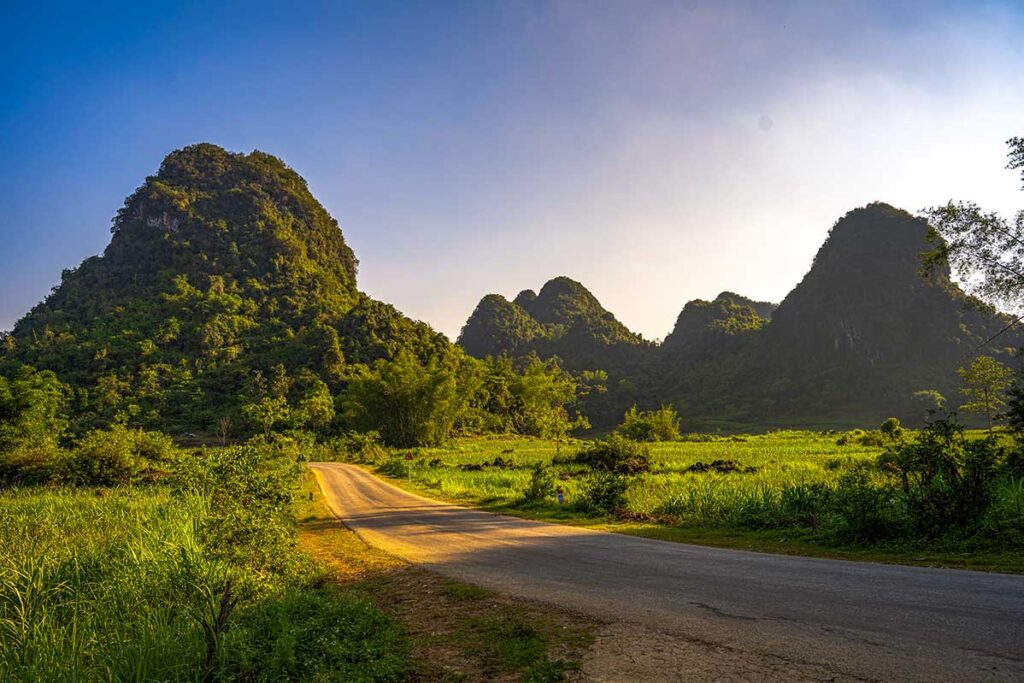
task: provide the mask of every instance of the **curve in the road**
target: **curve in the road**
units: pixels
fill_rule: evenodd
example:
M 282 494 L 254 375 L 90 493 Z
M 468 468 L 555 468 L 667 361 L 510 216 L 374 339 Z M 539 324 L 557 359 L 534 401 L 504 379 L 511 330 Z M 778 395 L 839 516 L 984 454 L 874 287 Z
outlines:
M 714 644 L 823 666 L 838 676 L 886 680 L 1024 680 L 1024 580 L 1022 576 L 784 556 L 672 543 L 501 516 L 426 499 L 398 488 L 355 466 L 335 463 L 312 464 L 329 505 L 338 516 L 369 543 L 441 573 L 516 596 L 553 603 L 612 620 L 630 621 Z

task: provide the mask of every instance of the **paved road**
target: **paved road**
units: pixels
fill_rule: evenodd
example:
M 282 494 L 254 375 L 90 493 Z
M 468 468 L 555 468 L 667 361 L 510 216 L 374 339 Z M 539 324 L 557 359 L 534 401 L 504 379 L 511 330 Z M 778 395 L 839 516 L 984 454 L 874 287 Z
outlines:
M 671 543 L 506 517 L 437 502 L 405 492 L 350 464 L 312 464 L 332 510 L 368 542 L 441 573 L 517 596 L 557 604 L 605 619 L 632 622 L 739 652 L 753 652 L 823 669 L 839 679 L 900 680 L 1024 680 L 1024 576 L 898 566 L 761 554 Z

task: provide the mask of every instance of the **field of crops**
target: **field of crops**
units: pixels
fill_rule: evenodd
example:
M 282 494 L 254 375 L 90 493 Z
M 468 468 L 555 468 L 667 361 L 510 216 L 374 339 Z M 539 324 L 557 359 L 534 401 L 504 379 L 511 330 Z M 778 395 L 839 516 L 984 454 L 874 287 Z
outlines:
M 783 431 L 762 435 L 723 437 L 706 440 L 650 444 L 651 471 L 637 476 L 627 490 L 628 509 L 641 514 L 667 513 L 682 520 L 703 523 L 723 523 L 750 501 L 780 496 L 783 489 L 801 484 L 833 483 L 856 462 L 873 460 L 882 450 L 880 446 L 838 445 L 840 434 L 797 431 Z M 563 455 L 574 453 L 578 446 L 534 439 L 466 439 L 444 448 L 404 450 L 413 460 L 402 460 L 398 474 L 449 499 L 493 505 L 516 505 L 530 481 L 532 464 L 552 462 L 558 450 Z M 586 478 L 577 465 L 561 464 L 555 467 L 567 507 L 578 499 Z

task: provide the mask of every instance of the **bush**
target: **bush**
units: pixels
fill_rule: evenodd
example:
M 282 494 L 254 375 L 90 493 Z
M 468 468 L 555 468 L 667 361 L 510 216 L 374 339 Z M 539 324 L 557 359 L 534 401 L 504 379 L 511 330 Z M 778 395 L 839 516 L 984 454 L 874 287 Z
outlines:
M 1009 475 L 998 480 L 993 488 L 993 502 L 987 514 L 986 524 L 989 529 L 999 535 L 1005 540 L 1010 541 L 1010 535 L 1016 535 L 1017 546 L 1024 544 L 1024 478 L 1013 475 Z
M 968 439 L 962 426 L 953 417 L 931 421 L 918 435 L 913 442 L 891 445 L 878 459 L 879 467 L 897 477 L 907 501 L 908 511 L 919 534 L 940 535 L 953 526 L 963 531 L 977 524 L 988 508 L 992 499 L 992 490 L 1004 452 L 994 437 L 975 440 Z
M 366 432 L 349 432 L 330 441 L 329 446 L 333 453 L 325 454 L 350 462 L 377 465 L 383 464 L 387 460 L 388 454 L 381 442 L 380 434 L 374 430 Z
M 397 478 L 410 478 L 422 463 L 422 460 L 415 460 L 402 454 L 393 454 L 385 460 L 383 464 L 379 466 L 379 471 L 385 475 Z
M 593 473 L 586 482 L 582 491 L 581 504 L 585 511 L 595 514 L 608 514 L 625 507 L 626 503 L 625 495 L 630 483 L 629 478 L 613 471 L 604 470 Z
M 825 483 L 804 483 L 783 488 L 780 503 L 782 515 L 789 523 L 804 526 L 817 527 L 822 514 L 827 511 L 832 499 L 832 490 Z
M 177 495 L 198 494 L 208 500 L 210 509 L 205 521 L 202 537 L 210 556 L 259 569 L 283 570 L 297 539 L 291 507 L 292 495 L 302 476 L 303 468 L 297 461 L 297 450 L 293 441 L 281 438 L 270 441 L 258 437 L 243 446 L 199 452 L 181 460 L 175 474 L 174 490 Z
M 882 447 L 886 445 L 886 439 L 881 431 L 867 431 L 859 429 L 855 429 L 841 435 L 836 442 L 837 446 L 858 445 L 868 447 Z
M 122 425 L 116 425 L 107 430 L 95 430 L 86 434 L 73 448 L 62 457 L 57 469 L 59 479 L 65 483 L 78 486 L 121 486 L 150 483 L 167 477 L 179 453 L 169 437 L 161 433 L 126 428 Z
M 616 429 L 616 433 L 629 439 L 646 442 L 675 441 L 681 439 L 680 420 L 673 406 L 662 406 L 659 410 L 649 411 L 639 411 L 635 405 L 625 413 L 622 424 Z
M 890 417 L 883 422 L 880 426 L 879 431 L 883 436 L 892 441 L 897 441 L 901 440 L 904 434 L 904 430 L 899 420 L 894 417 Z
M 649 458 L 649 449 L 645 444 L 634 441 L 617 434 L 613 434 L 606 439 L 590 442 L 575 456 L 574 461 L 597 471 L 602 471 L 620 474 L 635 474 L 649 471 L 650 467 Z
M 904 516 L 901 509 L 898 492 L 890 487 L 880 487 L 873 484 L 869 465 L 860 464 L 843 474 L 830 498 L 827 532 L 837 540 L 844 542 L 871 543 L 905 535 Z
M 553 468 L 542 463 L 538 463 L 533 466 L 530 482 L 525 492 L 525 500 L 532 502 L 541 501 L 555 494 L 556 487 L 555 482 L 555 474 Z
M 56 444 L 50 441 L 44 441 L 38 444 L 23 445 L 7 452 L 0 452 L 0 489 L 16 486 L 28 486 L 44 484 L 51 481 L 61 457 L 62 452 Z

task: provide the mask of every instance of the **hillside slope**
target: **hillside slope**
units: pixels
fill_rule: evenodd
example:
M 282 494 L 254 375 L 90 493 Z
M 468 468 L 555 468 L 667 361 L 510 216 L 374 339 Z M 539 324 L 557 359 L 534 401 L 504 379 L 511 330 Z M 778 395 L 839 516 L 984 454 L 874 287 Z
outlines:
M 503 315 L 495 314 L 497 303 L 481 303 L 459 340 L 471 353 L 559 355 L 570 369 L 605 369 L 614 374 L 603 402 L 606 414 L 594 422 L 611 425 L 616 410 L 635 401 L 646 407 L 672 401 L 687 418 L 755 424 L 871 424 L 892 415 L 917 423 L 924 413 L 911 394 L 921 389 L 938 389 L 955 405 L 960 402 L 957 368 L 984 353 L 1013 364 L 1014 350 L 1024 345 L 1024 334 L 1015 328 L 1000 334 L 1009 318 L 966 296 L 941 267 L 926 280 L 921 273 L 920 253 L 931 249 L 926 222 L 889 205 L 877 203 L 849 212 L 834 225 L 805 277 L 778 306 L 725 291 L 711 301 L 688 301 L 663 344 L 655 348 L 625 330 L 581 285 L 554 281 L 555 295 L 525 291 L 511 303 L 501 299 Z
M 771 413 L 795 416 L 804 414 L 870 416 L 882 411 L 910 418 L 919 416 L 910 394 L 919 389 L 936 388 L 955 404 L 960 402 L 956 369 L 980 354 L 992 355 L 1010 364 L 1013 351 L 1024 343 L 1024 336 L 1017 328 L 995 337 L 1007 324 L 1008 318 L 964 294 L 950 278 L 949 268 L 941 268 L 926 279 L 921 272 L 921 253 L 930 250 L 927 222 L 888 205 L 877 203 L 849 212 L 835 224 L 804 279 L 782 302 L 765 329 L 756 367 L 750 373 L 751 387 Z
M 304 179 L 278 159 L 261 151 L 238 155 L 211 144 L 197 144 L 169 154 L 155 173 L 129 197 L 113 221 L 111 242 L 104 252 L 65 272 L 54 292 L 15 325 L 0 363 L 26 363 L 53 371 L 75 390 L 73 410 L 86 422 L 102 423 L 114 419 L 193 430 L 208 428 L 220 417 L 237 412 L 239 393 L 260 388 L 251 384 L 260 376 L 300 393 L 320 381 L 336 388 L 348 363 L 372 361 L 406 347 L 423 358 L 449 346 L 444 336 L 357 291 L 357 262 L 337 223 L 310 193 Z

